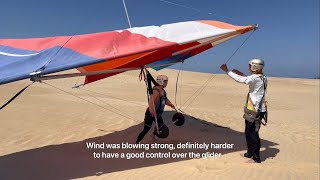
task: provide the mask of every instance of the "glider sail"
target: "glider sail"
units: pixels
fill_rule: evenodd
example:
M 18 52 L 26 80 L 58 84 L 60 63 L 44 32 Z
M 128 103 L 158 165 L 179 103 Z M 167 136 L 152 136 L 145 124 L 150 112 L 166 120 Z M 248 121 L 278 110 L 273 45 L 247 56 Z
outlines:
M 184 60 L 202 52 L 228 40 L 255 29 L 255 25 L 245 26 L 238 26 L 216 21 L 191 21 L 157 26 L 137 27 L 124 30 L 71 36 L 65 36 L 42 38 L 18 39 L 0 39 L 0 84 L 3 84 L 15 81 L 53 73 L 70 69 L 77 68 L 81 73 L 86 74 L 84 85 L 122 72 L 124 71 L 107 72 L 108 70 L 127 69 L 147 67 L 152 67 L 157 70 L 161 69 Z M 94 73 L 96 72 L 106 72 L 104 73 Z

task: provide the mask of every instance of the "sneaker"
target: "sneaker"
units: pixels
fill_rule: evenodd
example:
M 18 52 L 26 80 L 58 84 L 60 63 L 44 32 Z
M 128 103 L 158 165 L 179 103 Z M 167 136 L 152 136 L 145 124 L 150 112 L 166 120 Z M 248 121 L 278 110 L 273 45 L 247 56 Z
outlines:
M 244 153 L 243 156 L 247 158 L 252 158 L 252 155 L 248 153 Z
M 261 160 L 259 159 L 254 159 L 255 163 L 261 163 Z

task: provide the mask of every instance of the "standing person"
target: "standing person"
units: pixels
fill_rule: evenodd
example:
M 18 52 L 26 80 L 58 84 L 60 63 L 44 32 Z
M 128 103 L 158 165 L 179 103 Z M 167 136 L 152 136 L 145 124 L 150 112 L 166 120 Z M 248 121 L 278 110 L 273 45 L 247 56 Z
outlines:
M 149 102 L 149 106 L 146 111 L 144 121 L 144 128 L 137 138 L 136 143 L 140 143 L 144 137 L 151 128 L 153 123 L 154 120 L 155 122 L 155 117 L 157 117 L 158 128 L 159 126 L 160 128 L 163 123 L 162 115 L 165 105 L 167 105 L 174 109 L 175 109 L 175 107 L 170 101 L 167 97 L 166 91 L 163 89 L 167 86 L 168 82 L 168 77 L 165 75 L 160 75 L 158 76 L 157 77 L 157 81 L 158 85 L 153 87 L 153 91 L 152 98 L 150 98 Z M 156 133 L 156 129 L 153 133 L 154 134 Z M 153 103 L 152 101 L 153 98 Z
M 241 72 L 235 69 L 230 72 L 226 64 L 222 64 L 220 68 L 230 76 L 231 78 L 240 83 L 243 83 L 249 85 L 249 91 L 247 97 L 246 103 L 244 109 L 245 129 L 245 134 L 247 145 L 247 152 L 243 154 L 244 157 L 253 159 L 253 162 L 251 159 L 249 162 L 261 163 L 260 154 L 260 150 L 261 144 L 259 134 L 259 130 L 263 118 L 267 123 L 267 110 L 265 98 L 266 91 L 267 85 L 267 81 L 266 76 L 263 75 L 263 69 L 265 64 L 263 60 L 259 59 L 253 59 L 249 61 L 249 71 L 251 74 L 250 76 L 246 76 Z

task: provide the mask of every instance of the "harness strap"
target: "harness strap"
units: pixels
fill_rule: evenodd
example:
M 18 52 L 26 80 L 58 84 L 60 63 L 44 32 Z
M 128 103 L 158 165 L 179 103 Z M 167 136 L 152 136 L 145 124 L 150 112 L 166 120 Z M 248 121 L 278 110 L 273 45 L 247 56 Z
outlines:
M 267 86 L 267 80 L 265 76 L 259 76 L 261 79 L 263 83 L 263 85 L 264 91 L 263 96 L 259 104 L 258 113 L 259 115 L 262 109 L 263 100 L 264 100 L 266 92 Z M 264 116 L 262 117 L 260 122 L 265 126 L 266 126 L 268 117 L 267 106 L 265 103 L 266 110 Z M 262 121 L 263 118 L 265 121 L 265 123 L 263 122 Z M 260 120 L 260 117 L 259 118 Z
M 154 90 L 158 91 L 159 95 L 159 97 L 155 110 L 156 108 L 157 115 L 158 113 L 161 114 L 164 108 L 164 107 L 163 103 L 162 105 L 163 97 L 165 101 L 167 97 L 166 95 L 166 91 L 164 89 L 163 92 L 164 90 L 164 95 L 161 95 L 161 92 L 159 88 L 154 87 L 153 90 Z M 163 108 L 162 106 L 163 104 Z

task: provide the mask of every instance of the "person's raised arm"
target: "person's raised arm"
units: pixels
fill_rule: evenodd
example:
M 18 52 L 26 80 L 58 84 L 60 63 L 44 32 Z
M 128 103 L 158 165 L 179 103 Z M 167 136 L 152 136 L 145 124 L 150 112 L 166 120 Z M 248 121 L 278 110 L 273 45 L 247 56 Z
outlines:
M 236 69 L 234 69 L 231 71 L 238 75 L 243 76 L 247 76 L 245 74 Z
M 221 70 L 222 70 L 227 74 L 233 79 L 238 82 L 248 84 L 250 84 L 254 82 L 254 78 L 251 77 L 253 76 L 242 76 L 237 74 L 232 71 L 229 71 L 229 70 L 226 64 L 223 64 L 220 66 Z M 241 73 L 240 70 L 239 72 Z
M 251 76 L 241 76 L 237 74 L 232 71 L 229 71 L 228 74 L 231 78 L 240 83 L 249 84 L 253 83 L 254 82 L 254 78 Z

